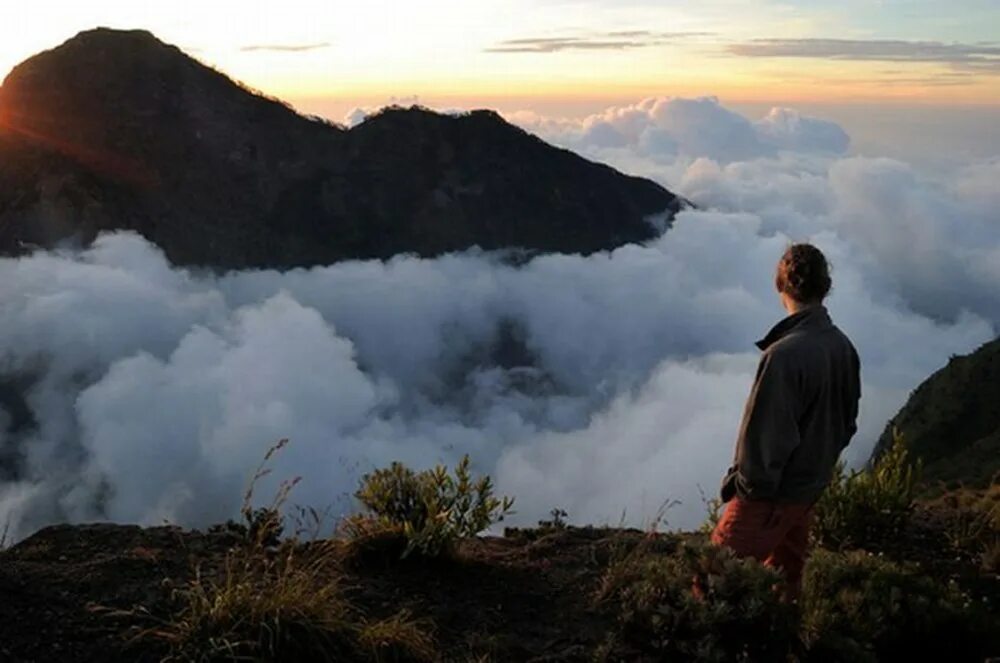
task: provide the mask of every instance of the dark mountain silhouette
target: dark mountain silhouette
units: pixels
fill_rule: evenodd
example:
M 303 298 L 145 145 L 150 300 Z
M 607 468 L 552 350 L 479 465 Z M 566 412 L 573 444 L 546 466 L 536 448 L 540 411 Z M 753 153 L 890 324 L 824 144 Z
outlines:
M 966 356 L 952 357 L 947 365 L 932 375 L 912 393 L 906 405 L 888 424 L 875 450 L 876 458 L 891 442 L 894 429 L 903 435 L 909 449 L 925 462 L 924 476 L 928 481 L 960 482 L 972 487 L 984 487 L 994 480 L 1000 480 L 997 474 L 1000 470 L 1000 337 Z
M 452 117 L 417 108 L 389 108 L 351 130 L 300 115 L 278 101 L 253 92 L 145 32 L 98 29 L 84 33 L 15 67 L 0 88 L 0 252 L 16 253 L 36 245 L 48 247 L 68 238 L 87 243 L 102 229 L 134 229 L 161 247 L 174 262 L 227 268 L 324 264 L 346 258 L 383 258 L 403 251 L 427 256 L 477 245 L 486 249 L 517 247 L 549 252 L 593 252 L 657 235 L 647 217 L 663 213 L 667 222 L 683 201 L 651 181 L 628 176 L 547 144 L 486 110 Z

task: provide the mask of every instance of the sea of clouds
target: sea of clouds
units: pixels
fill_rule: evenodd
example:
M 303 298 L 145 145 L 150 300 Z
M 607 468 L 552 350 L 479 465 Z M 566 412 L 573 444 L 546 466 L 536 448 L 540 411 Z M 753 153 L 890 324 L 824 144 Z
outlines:
M 658 240 L 589 256 L 543 255 L 522 265 L 476 250 L 434 259 L 408 257 L 287 271 L 248 271 L 217 275 L 173 268 L 156 247 L 131 233 L 103 234 L 92 247 L 0 260 L 0 375 L 29 387 L 27 405 L 37 426 L 0 437 L 0 528 L 16 539 L 49 522 L 103 520 L 202 526 L 237 515 L 246 483 L 271 443 L 290 437 L 258 492 L 264 502 L 279 480 L 302 476 L 291 501 L 341 514 L 355 508 L 349 496 L 362 474 L 397 459 L 420 468 L 470 455 L 477 470 L 494 475 L 500 491 L 517 497 L 515 522 L 531 523 L 559 507 L 575 522 L 648 524 L 665 502 L 680 501 L 667 512 L 669 526 L 697 527 L 732 455 L 735 433 L 757 360 L 753 342 L 783 315 L 772 285 L 774 263 L 790 241 L 814 241 L 833 264 L 834 292 L 827 303 L 836 322 L 856 343 L 864 366 L 860 430 L 846 455 L 853 464 L 864 462 L 880 432 L 913 388 L 955 354 L 969 352 L 1000 331 L 1000 158 L 932 178 L 897 160 L 849 154 L 849 138 L 837 124 L 778 108 L 755 123 L 714 100 L 664 98 L 616 108 L 579 121 L 518 113 L 508 119 L 554 143 L 657 181 L 694 202 Z M 16 416 L 0 409 L 0 431 Z

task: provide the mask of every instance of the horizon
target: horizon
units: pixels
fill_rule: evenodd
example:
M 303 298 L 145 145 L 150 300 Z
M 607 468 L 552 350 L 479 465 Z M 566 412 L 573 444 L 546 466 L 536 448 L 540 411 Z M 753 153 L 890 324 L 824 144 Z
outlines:
M 1000 134 L 991 130 L 1000 118 L 1000 47 L 989 39 L 1000 22 L 1000 8 L 982 0 L 962 0 L 950 6 L 948 20 L 941 20 L 929 0 L 896 0 L 865 8 L 869 3 L 758 1 L 751 12 L 728 0 L 711 0 L 695 8 L 659 7 L 647 2 L 613 3 L 596 0 L 493 1 L 466 7 L 451 0 L 390 10 L 385 2 L 344 10 L 303 0 L 275 11 L 254 7 L 237 15 L 216 3 L 198 5 L 198 13 L 105 0 L 56 10 L 50 0 L 17 9 L 0 30 L 0 74 L 4 77 L 18 63 L 93 28 L 142 29 L 260 92 L 283 100 L 300 112 L 342 123 L 355 110 L 416 103 L 436 110 L 490 108 L 509 118 L 526 112 L 557 119 L 578 120 L 649 98 L 718 98 L 722 104 L 755 121 L 774 108 L 787 107 L 837 122 L 851 135 L 850 154 L 898 158 L 936 173 L 1000 154 Z
M 943 21 L 931 0 L 816 2 L 706 0 L 697 7 L 661 6 L 645 1 L 624 3 L 601 0 L 488 0 L 471 6 L 451 0 L 409 5 L 379 1 L 358 6 L 295 0 L 271 11 L 255 6 L 237 13 L 219 3 L 200 3 L 197 8 L 166 8 L 109 0 L 68 7 L 44 0 L 16 10 L 0 31 L 0 74 L 38 52 L 52 48 L 79 32 L 101 26 L 123 29 L 144 29 L 251 86 L 300 106 L 319 102 L 364 105 L 376 100 L 422 98 L 467 107 L 483 99 L 566 115 L 652 96 L 717 96 L 728 104 L 897 104 L 905 106 L 959 105 L 1000 108 L 1000 47 L 995 39 L 1000 7 L 985 0 L 959 0 L 950 4 L 948 18 Z

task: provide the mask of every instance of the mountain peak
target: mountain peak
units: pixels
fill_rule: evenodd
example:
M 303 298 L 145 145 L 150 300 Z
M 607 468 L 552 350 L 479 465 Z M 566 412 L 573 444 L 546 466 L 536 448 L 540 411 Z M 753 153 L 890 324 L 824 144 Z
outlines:
M 285 104 L 249 89 L 146 32 L 100 28 L 85 32 L 16 66 L 0 89 L 0 251 L 15 252 L 22 246 L 52 246 L 69 238 L 86 244 L 102 230 L 132 229 L 161 247 L 173 262 L 224 268 L 316 265 L 351 258 L 384 258 L 401 252 L 431 255 L 472 247 L 591 252 L 651 238 L 657 233 L 646 218 L 679 209 L 680 199 L 653 182 L 627 176 L 546 143 L 485 110 L 452 116 L 417 108 L 390 108 L 351 130 L 301 116 Z

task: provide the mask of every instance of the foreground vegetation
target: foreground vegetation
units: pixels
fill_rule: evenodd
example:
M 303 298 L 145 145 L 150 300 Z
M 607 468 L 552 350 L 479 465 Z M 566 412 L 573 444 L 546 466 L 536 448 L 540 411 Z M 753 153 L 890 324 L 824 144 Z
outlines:
M 50 528 L 0 554 L 0 618 L 11 635 L 0 642 L 0 660 L 217 661 L 875 661 L 947 659 L 977 661 L 1000 652 L 1000 586 L 991 556 L 998 532 L 995 509 L 1000 487 L 920 500 L 919 472 L 901 441 L 873 469 L 859 473 L 840 472 L 817 508 L 816 538 L 798 603 L 783 602 L 779 574 L 707 543 L 706 534 L 570 526 L 561 508 L 535 529 L 506 529 L 504 537 L 479 537 L 511 511 L 512 500 L 496 495 L 488 477 L 475 477 L 469 461 L 417 472 L 398 464 L 367 474 L 356 493 L 360 513 L 342 524 L 334 537 L 321 536 L 316 514 L 313 523 L 289 523 L 281 517 L 296 480 L 284 484 L 269 505 L 254 508 L 253 489 L 247 492 L 242 520 L 203 533 L 107 526 Z

